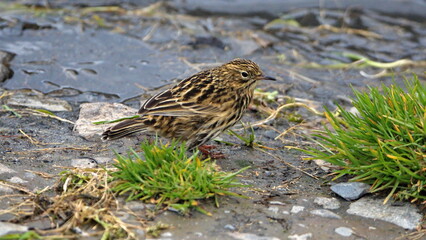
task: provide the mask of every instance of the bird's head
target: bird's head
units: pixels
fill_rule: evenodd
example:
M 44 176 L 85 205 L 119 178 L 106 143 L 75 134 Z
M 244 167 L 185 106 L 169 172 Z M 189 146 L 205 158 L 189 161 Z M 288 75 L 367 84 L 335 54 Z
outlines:
M 217 68 L 218 72 L 221 76 L 225 82 L 224 83 L 237 89 L 254 88 L 256 82 L 260 80 L 275 80 L 273 77 L 265 76 L 260 68 L 256 63 L 250 60 L 237 58 Z

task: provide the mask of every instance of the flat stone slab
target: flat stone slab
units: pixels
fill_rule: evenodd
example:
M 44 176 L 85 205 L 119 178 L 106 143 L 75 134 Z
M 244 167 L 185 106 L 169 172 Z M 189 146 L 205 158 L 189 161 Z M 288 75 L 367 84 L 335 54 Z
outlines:
M 347 212 L 347 213 L 356 215 L 368 218 L 376 219 L 386 221 L 397 225 L 403 228 L 413 230 L 421 223 L 422 215 L 418 213 L 418 209 L 413 205 L 408 203 L 404 203 L 399 206 L 393 206 L 388 203 L 383 205 L 383 199 L 379 199 L 363 198 L 351 204 Z

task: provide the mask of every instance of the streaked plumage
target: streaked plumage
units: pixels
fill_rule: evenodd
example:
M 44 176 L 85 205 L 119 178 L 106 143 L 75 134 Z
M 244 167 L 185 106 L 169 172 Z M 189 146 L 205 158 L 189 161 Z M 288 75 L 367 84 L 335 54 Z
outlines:
M 193 148 L 201 145 L 213 138 L 239 121 L 251 101 L 257 80 L 274 80 L 273 78 L 264 76 L 258 65 L 252 61 L 243 59 L 235 59 L 230 62 L 211 69 L 202 71 L 180 82 L 172 88 L 157 94 L 146 101 L 139 110 L 141 117 L 123 121 L 107 129 L 102 135 L 102 139 L 107 140 L 117 139 L 139 131 L 149 131 L 156 132 L 161 136 L 169 138 L 182 140 L 187 142 L 188 147 Z

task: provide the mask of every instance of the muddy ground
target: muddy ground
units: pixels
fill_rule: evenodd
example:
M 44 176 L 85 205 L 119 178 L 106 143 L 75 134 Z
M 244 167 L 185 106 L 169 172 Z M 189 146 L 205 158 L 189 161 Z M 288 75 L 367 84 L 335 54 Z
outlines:
M 225 13 L 203 4 L 195 5 L 179 1 L 159 3 L 130 1 L 120 5 L 113 1 L 104 2 L 92 1 L 88 5 L 78 2 L 58 1 L 47 6 L 45 1 L 14 1 L 23 5 L 14 5 L 11 0 L 0 4 L 0 50 L 15 54 L 13 60 L 8 64 L 14 75 L 0 84 L 1 94 L 20 89 L 34 89 L 46 96 L 68 101 L 71 111 L 53 111 L 55 115 L 74 122 L 79 118 L 79 104 L 94 102 L 119 102 L 137 108 L 143 98 L 200 70 L 239 57 L 248 58 L 257 62 L 267 74 L 278 78 L 277 82 L 260 83 L 259 88 L 266 92 L 279 91 L 272 101 L 260 98 L 246 114 L 243 121 L 253 123 L 266 118 L 265 106 L 273 109 L 288 101 L 304 102 L 321 112 L 325 106 L 334 109 L 337 103 L 350 110 L 351 87 L 364 91 L 369 86 L 389 85 L 394 81 L 399 84 L 413 73 L 417 73 L 421 81 L 425 83 L 426 39 L 425 16 L 413 14 L 408 17 L 404 8 L 398 13 L 379 12 L 377 8 L 365 5 L 323 8 L 295 4 L 293 8 L 277 12 L 270 11 Z M 216 209 L 211 201 L 203 202 L 204 207 L 213 213 L 212 218 L 196 212 L 186 217 L 167 211 L 152 219 L 152 223 L 161 221 L 172 226 L 163 233 L 162 239 L 279 239 L 301 239 L 294 236 L 312 233 L 311 239 L 404 239 L 411 232 L 390 223 L 355 216 L 345 213 L 350 203 L 339 198 L 342 206 L 336 212 L 342 219 L 331 219 L 309 214 L 310 210 L 318 209 L 313 200 L 319 196 L 336 197 L 330 190 L 329 173 L 312 161 L 301 160 L 305 155 L 291 147 L 314 146 L 304 135 L 321 128 L 325 120 L 301 107 L 285 110 L 275 121 L 254 128 L 257 141 L 274 150 L 262 151 L 245 146 L 237 139 L 225 133 L 219 137 L 236 145 L 230 146 L 212 141 L 227 157 L 216 162 L 225 171 L 234 171 L 248 165 L 252 167 L 241 175 L 241 181 L 254 187 L 235 190 L 246 195 L 250 199 L 221 198 L 221 207 Z M 59 166 L 73 166 L 76 160 L 94 167 L 113 162 L 113 149 L 123 154 L 131 147 L 135 148 L 144 137 L 140 136 L 111 142 L 103 142 L 95 138 L 88 141 L 74 132 L 72 123 L 28 113 L 20 118 L 5 109 L 0 114 L 0 163 L 15 171 L 0 174 L 3 181 L 17 176 L 27 182 L 21 183 L 28 189 L 41 189 L 54 183 L 54 179 L 44 178 L 33 172 L 57 173 L 63 170 Z M 388 69 L 363 66 L 341 52 L 351 52 L 381 62 L 409 59 L 413 63 Z M 353 230 L 352 236 L 344 237 L 334 232 L 337 227 L 347 227 Z M 0 100 L 4 104 L 17 109 L 26 108 L 10 104 L 10 97 L 5 94 Z M 421 13 L 422 1 L 412 1 L 407 6 L 414 6 Z M 300 213 L 292 212 L 293 206 L 302 206 L 306 209 Z M 20 90 L 24 97 L 38 95 L 34 92 Z M 31 221 L 25 224 L 44 228 L 43 223 Z M 281 138 L 275 138 L 289 128 L 293 129 Z M 8 220 L 11 216 L 3 215 L 0 220 Z

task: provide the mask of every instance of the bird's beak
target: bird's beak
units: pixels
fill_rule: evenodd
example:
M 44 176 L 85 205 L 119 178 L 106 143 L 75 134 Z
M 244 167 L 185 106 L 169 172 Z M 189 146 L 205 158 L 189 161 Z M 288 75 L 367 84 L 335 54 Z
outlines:
M 263 76 L 259 79 L 262 80 L 269 80 L 276 81 L 276 79 L 270 76 Z

